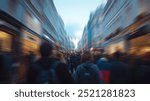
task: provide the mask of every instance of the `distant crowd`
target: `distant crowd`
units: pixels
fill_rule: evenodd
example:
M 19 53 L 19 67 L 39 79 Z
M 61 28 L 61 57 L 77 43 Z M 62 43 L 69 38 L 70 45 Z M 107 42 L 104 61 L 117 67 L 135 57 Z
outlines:
M 54 49 L 52 45 L 47 43 L 42 43 L 39 50 L 40 55 L 39 59 L 32 51 L 31 53 L 27 55 L 23 55 L 9 54 L 0 53 L 0 83 L 3 84 L 150 84 L 150 53 L 146 53 L 142 55 L 131 55 L 127 54 L 117 51 L 111 55 L 109 55 L 96 51 L 98 52 L 93 52 L 86 50 L 82 52 L 71 53 L 71 54 L 67 53 L 63 53 L 59 51 Z

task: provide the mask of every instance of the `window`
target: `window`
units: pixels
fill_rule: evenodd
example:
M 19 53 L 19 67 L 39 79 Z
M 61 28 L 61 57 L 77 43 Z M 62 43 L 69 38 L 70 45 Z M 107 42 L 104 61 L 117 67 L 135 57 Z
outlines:
M 11 52 L 11 48 L 12 44 L 11 45 L 12 41 L 12 36 L 8 33 L 1 31 L 0 32 L 0 50 L 6 52 Z

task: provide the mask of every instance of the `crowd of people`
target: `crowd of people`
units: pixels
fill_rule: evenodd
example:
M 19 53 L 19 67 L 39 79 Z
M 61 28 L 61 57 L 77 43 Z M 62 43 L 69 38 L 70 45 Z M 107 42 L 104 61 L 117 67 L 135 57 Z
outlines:
M 150 53 L 146 53 L 140 56 L 127 54 L 116 51 L 114 54 L 110 55 L 98 52 L 92 52 L 88 50 L 82 51 L 84 52 L 79 52 L 70 54 L 66 53 L 63 53 L 57 50 L 54 50 L 52 45 L 47 43 L 42 43 L 40 49 L 39 48 L 40 58 L 36 58 L 38 57 L 32 52 L 29 53 L 31 54 L 25 55 L 21 55 L 5 54 L 1 53 L 0 56 L 0 83 L 3 84 L 150 84 Z

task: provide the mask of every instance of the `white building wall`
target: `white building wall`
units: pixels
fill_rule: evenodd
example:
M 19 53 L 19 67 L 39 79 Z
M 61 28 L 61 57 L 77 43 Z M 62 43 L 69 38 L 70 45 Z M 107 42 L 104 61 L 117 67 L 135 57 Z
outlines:
M 142 4 L 141 4 L 140 0 L 112 0 L 112 1 L 106 11 L 104 11 L 104 18 L 102 22 L 103 30 L 103 32 L 102 37 L 104 38 L 108 36 L 110 34 L 114 32 L 119 28 L 124 28 L 130 25 L 134 22 L 136 17 L 140 14 L 141 14 L 141 12 L 145 12 L 148 7 L 150 6 L 146 7 L 143 7 L 143 5 L 145 6 L 146 4 L 145 2 Z M 143 1 L 148 1 L 149 0 L 145 0 Z M 142 11 L 141 10 L 142 8 Z
M 27 27 L 35 32 L 40 35 L 44 33 L 45 32 L 51 36 L 58 42 L 62 43 L 65 38 L 66 40 L 66 32 L 64 28 L 64 24 L 63 21 L 57 12 L 57 11 L 53 2 L 53 0 L 0 0 L 0 11 L 3 11 L 11 16 L 20 22 Z M 44 36 L 45 35 L 41 36 L 44 37 Z M 65 45 L 65 43 L 62 44 Z

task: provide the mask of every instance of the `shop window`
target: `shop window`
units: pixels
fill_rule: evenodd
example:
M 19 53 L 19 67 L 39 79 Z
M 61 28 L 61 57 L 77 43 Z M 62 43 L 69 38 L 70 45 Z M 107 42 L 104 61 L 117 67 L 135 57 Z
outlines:
M 145 52 L 150 52 L 150 34 L 148 34 L 137 38 L 135 38 L 129 41 L 130 46 L 129 49 L 129 53 L 134 54 L 138 54 L 139 55 L 147 53 Z
M 7 52 L 11 52 L 11 48 L 12 44 L 11 45 L 12 41 L 12 36 L 8 33 L 1 31 L 0 32 L 0 51 Z
M 40 53 L 38 53 L 41 40 L 39 40 L 41 39 L 36 36 L 24 30 L 23 33 L 24 33 L 22 39 L 22 49 L 24 54 L 28 54 L 29 52 L 33 52 L 38 55 Z

